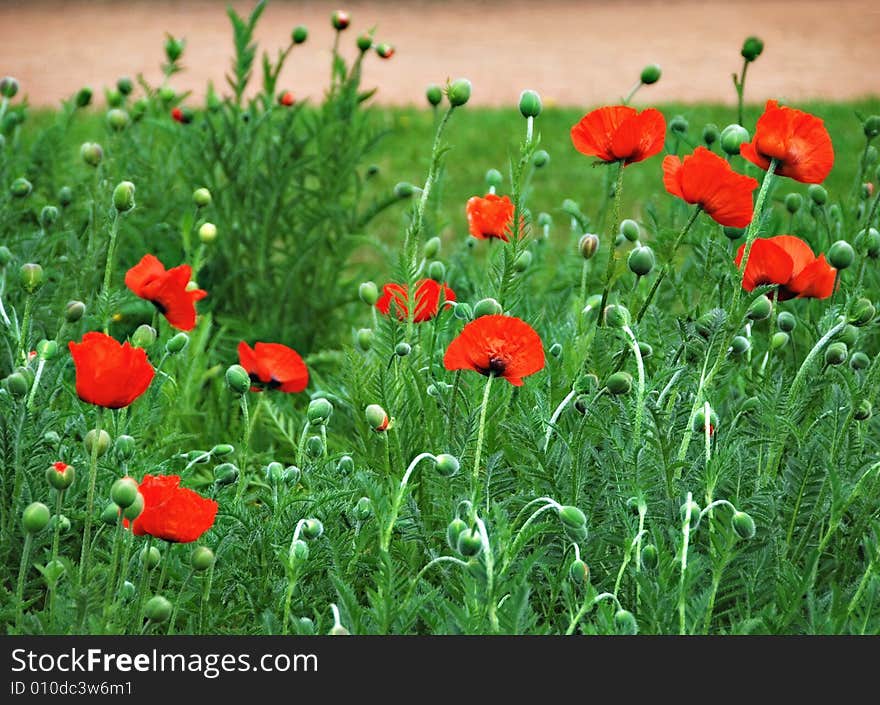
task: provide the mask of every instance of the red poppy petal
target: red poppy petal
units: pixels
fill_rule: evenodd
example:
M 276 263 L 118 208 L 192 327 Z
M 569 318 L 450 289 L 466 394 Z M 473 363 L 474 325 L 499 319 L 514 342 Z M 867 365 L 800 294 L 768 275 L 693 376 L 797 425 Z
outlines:
M 824 299 L 829 297 L 833 294 L 837 271 L 827 263 L 824 255 L 821 256 L 808 265 L 788 284 L 788 288 L 800 298 L 811 298 Z
M 771 284 L 783 286 L 791 280 L 793 264 L 791 256 L 781 247 L 766 239 L 757 238 L 752 245 L 743 279 L 743 286 L 747 291 L 751 291 L 758 286 Z M 739 248 L 735 263 L 739 268 L 743 256 L 745 245 L 743 244 Z
M 681 181 L 682 161 L 677 156 L 669 155 L 664 158 L 662 163 L 663 175 L 663 182 L 666 189 L 671 195 L 681 198 L 689 202 L 682 190 Z

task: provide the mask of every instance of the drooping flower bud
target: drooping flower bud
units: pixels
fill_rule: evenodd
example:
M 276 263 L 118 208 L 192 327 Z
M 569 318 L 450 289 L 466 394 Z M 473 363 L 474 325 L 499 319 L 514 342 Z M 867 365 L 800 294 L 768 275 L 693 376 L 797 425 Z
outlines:
M 324 528 L 322 522 L 315 518 L 309 518 L 303 523 L 301 531 L 302 535 L 307 539 L 311 540 L 319 538 L 323 534 Z
M 857 327 L 851 324 L 847 324 L 841 332 L 835 338 L 849 347 L 854 347 L 858 341 L 859 331 Z
M 648 570 L 654 570 L 658 564 L 658 551 L 656 545 L 648 543 L 642 548 L 641 557 L 642 566 Z
M 116 480 L 111 487 L 110 496 L 112 501 L 121 508 L 126 508 L 130 506 L 135 502 L 138 492 L 138 484 L 132 477 L 123 477 Z
M 858 327 L 864 326 L 872 322 L 876 315 L 876 310 L 872 302 L 866 298 L 859 298 L 853 303 L 850 314 L 850 320 L 852 324 Z
M 142 324 L 135 330 L 130 339 L 133 346 L 139 348 L 147 348 L 154 344 L 157 338 L 157 331 L 148 324 Z
M 683 134 L 687 132 L 689 124 L 686 118 L 681 115 L 676 115 L 669 121 L 669 128 L 671 132 L 678 134 Z
M 808 194 L 815 205 L 822 206 L 826 204 L 828 199 L 828 194 L 826 189 L 821 184 L 811 184 L 808 188 Z
M 756 533 L 756 529 L 755 522 L 749 514 L 739 511 L 733 513 L 732 521 L 732 525 L 735 532 L 741 539 L 750 539 L 754 537 Z
M 355 466 L 354 461 L 349 455 L 342 455 L 337 464 L 337 472 L 345 475 L 349 474 L 354 471 Z
M 446 277 L 446 268 L 442 261 L 433 261 L 428 266 L 428 275 L 430 279 L 439 283 L 445 282 Z
M 435 107 L 439 105 L 442 100 L 443 94 L 442 88 L 440 86 L 431 84 L 426 90 L 426 98 L 430 105 Z
M 118 132 L 124 130 L 129 124 L 131 120 L 128 112 L 123 109 L 115 107 L 113 109 L 109 110 L 106 116 L 106 120 L 109 127 L 113 130 Z
M 325 398 L 317 398 L 310 401 L 307 411 L 307 417 L 309 422 L 316 425 L 321 424 L 325 424 L 330 418 L 333 412 L 333 406 L 330 401 Z
M 100 516 L 100 521 L 110 526 L 114 526 L 119 522 L 120 507 L 111 501 L 104 508 Z
M 36 352 L 39 359 L 45 361 L 50 361 L 56 357 L 57 357 L 59 348 L 56 341 L 43 339 L 38 342 L 36 346 Z
M 306 561 L 309 556 L 310 550 L 307 543 L 303 539 L 298 539 L 293 542 L 289 557 L 291 560 Z
M 850 366 L 857 371 L 866 369 L 870 364 L 870 358 L 863 352 L 859 351 L 853 353 L 850 357 Z
M 862 422 L 870 419 L 872 415 L 872 405 L 869 399 L 862 399 L 855 407 L 853 411 L 853 418 L 858 421 Z
M 69 323 L 75 323 L 81 319 L 85 312 L 86 308 L 84 302 L 73 300 L 67 303 L 64 314 L 65 320 Z
M 569 567 L 569 578 L 577 585 L 581 585 L 587 583 L 589 576 L 589 569 L 586 563 L 578 558 L 572 561 Z
M 379 297 L 379 293 L 377 285 L 371 281 L 367 281 L 360 284 L 358 291 L 359 298 L 366 304 L 371 306 L 375 305 Z
M 384 409 L 379 404 L 369 404 L 365 410 L 365 415 L 368 425 L 376 432 L 383 432 L 387 430 L 391 421 Z
M 25 178 L 19 177 L 14 180 L 10 186 L 10 193 L 15 198 L 26 198 L 32 191 L 32 185 L 30 181 Z
M 848 348 L 845 342 L 834 342 L 829 345 L 825 352 L 824 358 L 827 365 L 835 366 L 842 364 L 846 361 L 848 354 Z
M 209 189 L 201 187 L 194 190 L 192 197 L 193 202 L 197 208 L 203 208 L 209 206 L 212 201 L 212 196 Z
M 626 239 L 631 242 L 635 242 L 639 240 L 640 234 L 640 226 L 635 220 L 629 219 L 625 219 L 621 221 L 619 229 L 620 233 L 623 234 Z
M 306 444 L 306 452 L 310 458 L 315 459 L 319 457 L 324 453 L 325 447 L 322 437 L 315 435 L 308 437 Z
M 232 392 L 240 396 L 245 394 L 249 390 L 251 383 L 248 373 L 242 366 L 236 364 L 229 367 L 225 374 L 225 380 L 227 385 Z
M 451 477 L 457 473 L 460 467 L 459 460 L 454 456 L 444 453 L 436 456 L 435 463 L 435 468 L 439 475 L 443 477 Z
M 525 250 L 518 255 L 514 260 L 513 267 L 516 272 L 521 273 L 527 270 L 531 263 L 532 259 L 531 251 Z
M 389 59 L 393 57 L 395 50 L 393 46 L 387 43 L 381 43 L 376 46 L 376 53 L 380 58 L 385 59 Z
M 785 196 L 784 203 L 787 211 L 791 214 L 797 213 L 803 205 L 803 198 L 801 194 L 797 193 L 790 193 Z
M 29 534 L 35 534 L 41 532 L 48 525 L 51 518 L 51 514 L 49 508 L 44 504 L 40 502 L 33 502 L 26 507 L 22 515 L 22 526 L 25 532 Z
M 459 535 L 457 541 L 457 549 L 460 554 L 466 557 L 476 557 L 482 551 L 482 540 L 479 532 L 475 529 L 465 528 Z
M 95 429 L 91 429 L 87 433 L 84 440 L 85 449 L 90 456 L 95 448 L 98 456 L 104 455 L 110 447 L 111 441 L 110 435 L 103 428 L 98 435 Z
M 73 466 L 60 461 L 58 461 L 48 467 L 45 474 L 46 479 L 50 486 L 57 490 L 61 491 L 65 490 L 71 486 L 75 479 L 75 471 Z
M 606 386 L 609 392 L 614 395 L 621 395 L 628 394 L 632 388 L 633 380 L 632 375 L 625 371 L 619 371 L 609 376 L 606 382 Z
M 528 118 L 534 118 L 539 116 L 542 110 L 542 102 L 538 93 L 533 90 L 523 90 L 520 96 L 519 103 L 519 109 L 523 117 Z
M 724 226 L 723 231 L 725 236 L 732 241 L 742 238 L 745 233 L 745 228 L 737 228 L 728 226 Z
M 460 535 L 468 529 L 467 525 L 463 520 L 457 517 L 451 521 L 447 527 L 446 537 L 447 543 L 452 550 L 458 550 L 458 542 Z
M 630 312 L 624 306 L 620 305 L 610 304 L 604 309 L 603 316 L 605 324 L 614 328 L 622 328 L 629 325 L 631 321 Z
M 731 156 L 739 154 L 741 145 L 750 141 L 750 137 L 749 133 L 743 126 L 736 124 L 732 124 L 725 127 L 721 133 L 720 143 L 723 151 Z
M 779 331 L 771 335 L 770 344 L 770 350 L 776 350 L 781 349 L 787 345 L 790 338 L 787 332 Z
M 761 295 L 754 300 L 747 311 L 747 318 L 753 321 L 759 321 L 767 318 L 772 314 L 773 305 L 769 298 L 765 295 Z
M 176 334 L 166 342 L 165 349 L 168 354 L 177 354 L 185 350 L 189 343 L 189 337 L 186 333 L 181 331 Z
M 239 470 L 234 464 L 226 462 L 216 466 L 214 469 L 214 479 L 216 484 L 221 486 L 228 485 L 235 483 L 239 476 Z
M 655 263 L 655 257 L 652 249 L 647 246 L 642 246 L 634 249 L 630 252 L 627 261 L 628 268 L 635 274 L 640 277 L 645 276 L 653 270 Z
M 535 167 L 540 169 L 544 167 L 548 164 L 550 160 L 550 156 L 547 151 L 542 149 L 536 151 L 533 157 L 533 163 Z M 538 223 L 542 225 L 542 223 Z M 540 222 L 540 215 L 539 220 Z
M 481 300 L 476 303 L 473 308 L 473 318 L 475 319 L 483 316 L 498 315 L 502 313 L 503 309 L 500 303 L 494 298 L 489 297 Z
M 649 64 L 642 69 L 640 76 L 640 80 L 642 84 L 649 85 L 656 83 L 660 79 L 662 72 L 660 65 L 656 64 Z
M 692 429 L 694 433 L 701 434 L 705 433 L 705 428 L 706 418 L 704 409 L 700 408 L 694 416 L 692 424 Z M 710 434 L 714 434 L 715 429 L 717 429 L 719 422 L 718 417 L 715 411 L 710 408 L 709 423 Z
M 843 240 L 838 240 L 832 244 L 828 251 L 828 260 L 832 266 L 839 270 L 844 270 L 853 264 L 855 256 L 855 252 L 850 244 Z
M 721 132 L 716 124 L 710 123 L 705 125 L 702 132 L 702 140 L 709 148 L 720 139 Z
M 356 519 L 361 522 L 367 521 L 373 515 L 373 507 L 372 502 L 369 497 L 363 496 L 357 502 L 354 508 L 354 514 Z
M 452 107 L 459 107 L 465 105 L 470 98 L 472 89 L 470 80 L 464 78 L 460 78 L 451 82 L 446 88 L 447 97 Z
M 699 521 L 701 510 L 700 506 L 692 500 L 689 503 L 687 502 L 680 507 L 680 516 L 683 523 L 688 519 L 688 511 L 690 511 L 690 527 L 693 528 L 697 523 Z
M 153 570 L 158 566 L 161 561 L 161 553 L 157 547 L 151 546 L 152 547 L 142 549 L 139 556 L 139 564 L 149 570 Z
M 98 143 L 90 142 L 86 142 L 81 147 L 80 153 L 84 162 L 90 166 L 97 167 L 101 162 L 103 158 L 103 149 Z
M 40 226 L 44 229 L 48 229 L 57 221 L 59 214 L 58 208 L 54 206 L 48 205 L 42 208 L 39 217 Z
M 373 330 L 368 328 L 362 328 L 357 331 L 356 336 L 356 340 L 358 345 L 363 351 L 367 351 L 371 348 L 374 335 Z
M 618 634 L 628 636 L 635 636 L 638 632 L 638 624 L 634 615 L 628 610 L 619 609 L 614 616 L 615 627 Z
M 569 505 L 567 506 L 563 506 L 558 509 L 558 515 L 563 524 L 575 528 L 585 527 L 587 523 L 587 518 L 583 511 L 574 506 Z
M 409 343 L 402 341 L 395 346 L 395 354 L 399 357 L 404 357 L 408 356 L 412 352 L 412 348 Z
M 797 327 L 797 319 L 793 314 L 787 311 L 781 311 L 777 317 L 777 325 L 780 330 L 787 333 L 791 332 Z

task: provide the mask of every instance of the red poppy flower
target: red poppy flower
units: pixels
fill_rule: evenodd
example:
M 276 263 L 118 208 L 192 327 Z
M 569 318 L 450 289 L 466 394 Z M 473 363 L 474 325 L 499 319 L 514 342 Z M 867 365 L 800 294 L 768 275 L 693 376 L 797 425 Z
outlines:
M 84 335 L 81 343 L 70 342 L 69 347 L 76 370 L 76 391 L 80 399 L 95 405 L 112 409 L 126 407 L 146 391 L 154 375 L 154 370 L 148 361 L 145 351 L 131 346 L 128 342 L 121 344 L 110 336 L 97 332 L 89 332 Z
M 416 309 L 413 322 L 419 323 L 427 321 L 433 318 L 438 314 L 442 296 L 444 302 L 454 302 L 456 298 L 454 291 L 445 284 L 441 285 L 430 279 L 425 279 L 417 282 L 416 297 Z M 388 315 L 393 305 L 397 316 L 400 320 L 406 320 L 408 316 L 407 301 L 407 284 L 388 283 L 383 286 L 382 295 L 376 302 L 376 306 L 383 315 Z
M 172 109 L 171 114 L 172 118 L 177 122 L 183 124 L 186 122 L 184 111 L 180 107 L 176 107 Z
M 663 116 L 657 109 L 647 109 L 640 113 L 628 106 L 610 106 L 597 109 L 587 114 L 571 128 L 571 138 L 576 150 L 589 156 L 594 156 L 606 163 L 622 162 L 626 165 L 641 161 L 657 154 L 662 150 L 665 138 L 666 124 Z
M 444 356 L 444 366 L 449 370 L 470 369 L 486 376 L 492 374 L 507 379 L 513 386 L 522 386 L 522 378 L 543 369 L 545 358 L 541 339 L 529 325 L 518 318 L 502 315 L 490 315 L 480 317 L 466 325 L 461 332 L 450 344 Z
M 285 91 L 279 96 L 278 100 L 280 105 L 287 107 L 291 106 L 295 103 L 295 99 L 293 94 L 289 91 Z
M 196 317 L 195 302 L 205 298 L 208 294 L 202 289 L 188 289 L 192 271 L 190 265 L 181 265 L 166 271 L 161 262 L 154 255 L 146 254 L 137 265 L 127 271 L 125 285 L 136 295 L 153 303 L 173 327 L 186 331 L 191 330 L 195 327 Z
M 243 340 L 238 346 L 239 363 L 248 373 L 254 385 L 253 390 L 258 392 L 261 388 L 276 389 L 286 393 L 298 393 L 306 388 L 309 378 L 308 369 L 299 354 L 283 344 L 256 342 L 253 349 Z
M 670 154 L 663 159 L 664 185 L 669 193 L 682 199 L 691 204 L 697 204 L 719 224 L 743 229 L 751 222 L 753 211 L 752 193 L 758 186 L 758 180 L 734 172 L 726 160 L 703 147 L 697 147 L 694 153 L 681 159 Z
M 188 543 L 195 541 L 213 526 L 219 505 L 213 500 L 203 497 L 192 490 L 180 487 L 181 477 L 174 475 L 155 476 L 145 475 L 139 486 L 139 491 L 145 501 L 142 513 L 130 524 L 134 535 L 148 535 L 171 542 Z M 124 523 L 127 527 L 130 523 L 124 519 Z
M 467 201 L 466 212 L 470 234 L 477 239 L 484 239 L 497 238 L 508 242 L 515 211 L 515 207 L 508 196 L 500 196 L 490 193 L 484 197 L 474 196 Z
M 753 140 L 749 143 L 742 144 L 740 152 L 743 157 L 765 170 L 769 168 L 771 159 L 777 159 L 776 173 L 803 183 L 821 183 L 828 175 L 834 163 L 834 153 L 831 139 L 822 119 L 810 114 L 788 107 L 779 107 L 777 101 L 771 100 L 766 103 L 765 113 L 758 120 Z
M 781 235 L 769 238 L 757 238 L 752 245 L 743 279 L 743 287 L 750 292 L 758 286 L 771 284 L 778 286 L 778 295 L 779 301 L 794 298 L 828 298 L 833 292 L 837 271 L 827 263 L 824 254 L 817 258 L 809 246 L 799 238 L 789 235 Z M 735 263 L 739 267 L 742 260 L 745 244 L 739 248 Z

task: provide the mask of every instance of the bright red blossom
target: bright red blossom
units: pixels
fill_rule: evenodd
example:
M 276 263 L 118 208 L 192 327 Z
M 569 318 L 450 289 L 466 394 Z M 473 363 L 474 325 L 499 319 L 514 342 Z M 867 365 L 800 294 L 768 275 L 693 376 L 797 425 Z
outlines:
M 583 154 L 596 157 L 606 163 L 621 162 L 625 165 L 641 161 L 657 154 L 662 150 L 665 138 L 666 124 L 663 116 L 657 109 L 647 109 L 640 113 L 628 106 L 607 106 L 595 110 L 587 114 L 571 128 L 571 139 L 576 149 Z
M 139 486 L 139 491 L 144 500 L 144 510 L 132 523 L 132 532 L 136 535 L 148 535 L 171 542 L 188 543 L 195 541 L 213 526 L 219 505 L 213 500 L 205 498 L 192 490 L 180 487 L 181 477 L 174 475 L 159 476 L 145 475 Z M 130 523 L 125 519 L 124 523 L 127 527 Z
M 474 196 L 467 201 L 466 212 L 470 234 L 477 239 L 484 239 L 497 238 L 508 242 L 515 211 L 515 206 L 507 195 L 501 196 L 491 193 L 484 197 Z
M 440 309 L 441 297 L 444 302 L 454 302 L 456 298 L 454 291 L 445 284 L 441 285 L 430 279 L 425 279 L 418 282 L 416 288 L 416 307 L 413 321 L 419 323 L 427 321 L 435 317 Z M 377 309 L 384 315 L 388 315 L 393 307 L 399 320 L 408 319 L 407 298 L 407 284 L 388 283 L 383 286 L 382 295 L 376 303 Z
M 810 247 L 803 241 L 791 235 L 782 235 L 769 238 L 757 238 L 752 245 L 743 279 L 743 287 L 750 292 L 760 285 L 778 285 L 778 300 L 785 300 L 793 298 L 828 298 L 833 292 L 837 270 L 828 264 L 823 253 L 817 258 Z M 739 247 L 735 263 L 739 267 L 743 256 L 745 245 Z
M 186 331 L 195 328 L 196 318 L 195 302 L 205 298 L 208 294 L 202 289 L 188 289 L 192 271 L 189 265 L 181 265 L 166 271 L 161 262 L 154 255 L 146 254 L 138 264 L 128 270 L 125 279 L 126 286 L 136 295 L 153 303 L 173 327 Z
M 697 147 L 692 155 L 685 156 L 683 160 L 670 154 L 663 159 L 663 182 L 668 192 L 692 204 L 697 204 L 720 225 L 740 228 L 746 227 L 752 220 L 753 209 L 752 194 L 759 184 L 756 179 L 736 173 L 724 159 L 704 147 Z
M 76 371 L 76 392 L 80 399 L 95 405 L 113 409 L 126 407 L 146 391 L 155 374 L 144 350 L 132 347 L 128 342 L 121 344 L 110 336 L 97 332 L 89 332 L 84 335 L 81 343 L 68 342 Z
M 291 106 L 295 103 L 295 99 L 293 94 L 289 91 L 285 91 L 279 96 L 278 100 L 280 105 L 287 107 Z
M 752 142 L 741 145 L 741 155 L 764 170 L 768 169 L 772 158 L 778 161 L 775 173 L 786 176 L 803 183 L 821 183 L 828 175 L 834 163 L 834 153 L 831 139 L 822 119 L 808 113 L 788 107 L 780 107 L 775 99 L 766 103 L 765 111 L 758 121 Z
M 292 349 L 282 344 L 258 342 L 252 348 L 243 340 L 238 346 L 239 363 L 248 373 L 254 385 L 253 390 L 258 391 L 264 387 L 271 390 L 277 389 L 286 393 L 298 393 L 306 388 L 309 378 L 308 370 L 300 355 Z
M 444 356 L 444 366 L 449 370 L 469 369 L 486 376 L 493 375 L 505 378 L 514 386 L 522 386 L 522 378 L 543 369 L 545 358 L 541 339 L 529 325 L 518 318 L 502 315 L 481 316 L 466 325 L 461 332 L 449 345 Z
M 171 112 L 172 119 L 181 124 L 185 123 L 185 116 L 183 110 L 179 107 L 174 107 Z

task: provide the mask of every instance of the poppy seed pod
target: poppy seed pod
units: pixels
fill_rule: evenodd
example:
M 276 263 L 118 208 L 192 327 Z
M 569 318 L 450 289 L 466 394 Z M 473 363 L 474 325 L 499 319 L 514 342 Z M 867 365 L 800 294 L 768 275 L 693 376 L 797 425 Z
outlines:
M 640 81 L 642 84 L 649 85 L 656 83 L 660 79 L 662 72 L 660 65 L 656 64 L 649 64 L 642 69 L 640 76 Z
M 808 195 L 816 206 L 822 206 L 827 203 L 828 195 L 827 190 L 819 184 L 811 184 L 808 188 Z
M 870 364 L 870 358 L 863 352 L 859 351 L 854 353 L 850 357 L 850 366 L 855 370 L 862 370 L 867 368 Z
M 209 189 L 201 187 L 194 190 L 192 197 L 193 203 L 199 208 L 203 208 L 209 206 L 212 201 L 212 196 Z
M 585 527 L 587 523 L 587 518 L 583 511 L 574 506 L 569 505 L 567 506 L 563 506 L 558 509 L 558 515 L 563 524 L 575 528 Z
M 152 545 L 151 547 L 142 549 L 139 555 L 139 564 L 149 570 L 153 570 L 158 566 L 161 561 L 161 554 L 158 548 Z
M 827 365 L 838 365 L 842 364 L 846 361 L 848 354 L 848 349 L 846 343 L 840 342 L 836 342 L 829 345 L 825 352 L 824 358 Z
M 206 546 L 197 546 L 193 551 L 191 555 L 191 565 L 193 569 L 198 572 L 202 572 L 212 567 L 215 561 L 215 557 L 213 551 Z
M 859 298 L 853 305 L 851 311 L 851 323 L 856 326 L 863 326 L 873 321 L 876 315 L 876 310 L 871 301 L 865 298 Z
M 213 473 L 216 484 L 221 486 L 233 484 L 237 481 L 239 474 L 238 468 L 234 464 L 226 462 L 216 466 Z
M 640 236 L 640 228 L 637 222 L 631 219 L 625 219 L 621 221 L 619 229 L 620 233 L 623 234 L 626 239 L 631 242 L 637 242 Z
M 47 229 L 53 225 L 57 221 L 59 213 L 58 208 L 54 206 L 48 205 L 42 208 L 39 217 L 39 221 L 40 225 L 43 229 Z
M 167 354 L 177 354 L 185 350 L 189 343 L 189 336 L 183 332 L 179 332 L 167 341 L 165 347 Z
M 743 126 L 736 124 L 730 124 L 721 131 L 720 142 L 723 151 L 727 154 L 732 156 L 740 153 L 741 145 L 750 141 L 750 134 Z
M 356 340 L 358 345 L 363 351 L 367 351 L 371 348 L 374 335 L 372 329 L 366 328 L 362 328 L 357 331 L 356 336 Z
M 116 480 L 111 487 L 110 494 L 110 498 L 115 504 L 124 509 L 130 506 L 135 502 L 138 492 L 138 484 L 132 477 L 124 477 Z
M 15 179 L 10 186 L 10 193 L 15 198 L 26 198 L 32 191 L 32 183 L 25 178 L 21 177 Z
M 377 285 L 373 281 L 368 281 L 360 284 L 358 291 L 359 298 L 366 304 L 371 306 L 376 304 L 379 298 L 379 293 Z
M 652 249 L 646 246 L 642 246 L 632 250 L 627 259 L 627 264 L 630 270 L 639 277 L 645 276 L 651 272 L 655 264 L 655 257 Z
M 40 502 L 33 502 L 26 507 L 22 515 L 22 526 L 25 532 L 29 534 L 35 534 L 41 532 L 48 525 L 51 518 L 51 514 L 49 508 L 44 504 Z
M 446 269 L 444 264 L 440 261 L 432 261 L 428 267 L 428 274 L 429 278 L 438 283 L 442 283 L 446 278 Z
M 134 193 L 135 195 L 135 185 L 129 181 L 123 181 L 116 186 L 113 192 L 113 205 L 116 211 L 122 213 L 132 210 L 135 206 Z
M 103 428 L 98 435 L 95 429 L 91 429 L 85 436 L 84 443 L 87 452 L 90 456 L 93 451 L 93 447 L 97 445 L 96 451 L 98 456 L 104 455 L 110 447 L 111 441 L 110 435 Z
M 73 466 L 59 461 L 54 463 L 47 468 L 45 474 L 48 484 L 53 488 L 60 491 L 65 490 L 71 486 L 75 479 L 75 471 Z
M 103 149 L 98 143 L 90 142 L 86 142 L 81 147 L 80 153 L 83 160 L 88 166 L 96 167 L 100 164 L 103 158 Z
M 606 307 L 603 315 L 606 325 L 616 328 L 622 328 L 629 325 L 631 320 L 630 313 L 624 306 L 611 304 Z
M 479 532 L 474 529 L 465 528 L 458 537 L 457 542 L 457 549 L 460 554 L 468 558 L 476 557 L 482 551 L 482 540 Z
M 871 402 L 867 399 L 862 399 L 856 406 L 853 411 L 853 418 L 858 421 L 866 421 L 870 419 L 872 415 L 872 407 Z
M 232 392 L 238 395 L 243 395 L 249 390 L 251 383 L 250 378 L 246 370 L 240 365 L 235 364 L 229 367 L 225 374 L 225 380 L 227 385 Z
M 732 518 L 732 526 L 736 534 L 742 539 L 751 539 L 755 536 L 756 532 L 755 522 L 749 514 L 741 511 L 735 511 Z
M 310 424 L 325 424 L 330 418 L 333 411 L 333 407 L 330 401 L 325 398 L 317 398 L 310 401 L 307 411 L 307 417 Z
M 447 87 L 446 91 L 447 97 L 452 107 L 459 107 L 465 105 L 470 98 L 472 88 L 471 83 L 468 79 L 460 78 L 451 82 Z
M 588 233 L 581 236 L 578 242 L 578 251 L 583 258 L 587 260 L 591 259 L 597 253 L 600 243 L 599 238 L 594 234 Z
M 109 110 L 106 116 L 106 120 L 109 127 L 116 132 L 124 130 L 130 122 L 130 117 L 127 111 L 117 107 Z
M 569 577 L 577 586 L 587 582 L 589 575 L 589 569 L 586 563 L 580 559 L 576 559 L 569 565 Z
M 720 131 L 717 125 L 711 123 L 704 126 L 702 133 L 702 139 L 705 144 L 710 147 L 720 139 Z
M 388 429 L 390 422 L 388 415 L 380 405 L 376 404 L 371 404 L 366 407 L 365 412 L 366 421 L 375 432 L 383 432 Z
M 205 244 L 211 244 L 217 239 L 217 228 L 213 223 L 205 222 L 199 227 L 198 236 L 200 241 Z
M 780 330 L 787 333 L 793 332 L 797 325 L 797 319 L 793 314 L 787 311 L 783 311 L 778 314 L 777 319 L 777 325 Z
M 133 346 L 139 348 L 147 348 L 154 344 L 158 336 L 156 330 L 147 324 L 142 324 L 135 330 L 130 339 Z
M 693 529 L 699 520 L 701 509 L 699 505 L 693 501 L 691 501 L 682 505 L 680 509 L 680 517 L 683 524 L 688 519 L 688 511 L 690 511 L 690 527 Z
M 771 338 L 770 343 L 770 349 L 773 350 L 781 349 L 787 345 L 789 341 L 789 335 L 785 332 L 779 331 L 774 334 Z
M 534 155 L 533 159 L 533 163 L 536 168 L 542 168 L 546 166 L 550 161 L 550 157 L 549 153 L 545 150 L 537 150 Z
M 458 550 L 458 542 L 459 538 L 468 528 L 466 523 L 460 518 L 456 517 L 451 521 L 447 527 L 446 535 L 447 543 L 452 550 Z
M 773 304 L 767 296 L 761 295 L 753 301 L 748 310 L 746 316 L 753 321 L 759 321 L 768 318 L 772 312 Z
M 519 102 L 519 109 L 523 117 L 528 118 L 534 118 L 539 116 L 542 110 L 542 102 L 538 93 L 533 90 L 525 90 L 521 92 Z
M 648 543 L 642 548 L 641 557 L 642 566 L 648 570 L 654 570 L 658 564 L 658 551 L 656 545 Z
M 65 307 L 64 316 L 67 323 L 76 323 L 82 318 L 86 309 L 84 302 L 73 300 L 67 303 Z
M 426 98 L 430 105 L 435 107 L 439 105 L 442 100 L 443 94 L 441 86 L 431 84 L 426 90 Z
M 634 615 L 628 610 L 619 609 L 614 616 L 614 620 L 615 628 L 618 634 L 624 636 L 634 636 L 638 634 L 638 624 Z
M 9 99 L 13 98 L 18 93 L 19 87 L 19 82 L 14 77 L 6 76 L 0 79 L 0 96 Z
M 854 250 L 850 244 L 843 240 L 838 240 L 832 244 L 828 251 L 828 259 L 832 266 L 839 270 L 845 269 L 849 267 L 853 264 L 855 256 Z
M 687 132 L 689 124 L 686 118 L 681 115 L 676 115 L 669 121 L 669 128 L 672 133 L 683 134 Z
M 100 520 L 105 524 L 112 526 L 114 526 L 119 522 L 120 507 L 113 502 L 109 502 L 104 508 L 100 516 Z
M 801 208 L 803 204 L 803 198 L 801 194 L 797 193 L 790 193 L 785 196 L 784 203 L 787 211 L 791 214 L 797 213 Z
M 157 595 L 149 599 L 144 607 L 144 614 L 151 622 L 160 623 L 167 621 L 170 617 L 172 612 L 172 605 L 170 601 L 163 596 Z
M 435 459 L 435 468 L 440 475 L 444 477 L 451 477 L 457 473 L 460 467 L 460 463 L 456 457 L 449 454 L 438 454 Z
M 621 395 L 628 394 L 632 388 L 633 380 L 632 375 L 625 371 L 619 371 L 609 376 L 606 382 L 606 386 L 609 392 L 615 395 Z
M 473 308 L 473 318 L 476 319 L 484 316 L 497 315 L 502 314 L 503 310 L 502 305 L 495 299 L 490 297 L 481 300 L 476 303 Z
M 19 280 L 21 285 L 28 294 L 33 294 L 42 286 L 44 278 L 44 273 L 43 269 L 39 264 L 33 263 L 26 263 L 21 266 L 19 272 Z

